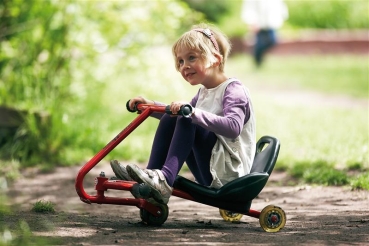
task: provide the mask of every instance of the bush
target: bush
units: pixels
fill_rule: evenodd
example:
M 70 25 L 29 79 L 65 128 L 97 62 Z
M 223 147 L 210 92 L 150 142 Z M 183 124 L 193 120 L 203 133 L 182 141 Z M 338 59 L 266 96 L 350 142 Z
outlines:
M 41 4 L 34 0 L 27 1 L 19 0 L 14 1 L 4 0 L 0 6 L 0 105 L 26 112 L 28 116 L 24 118 L 24 124 L 16 129 L 14 136 L 5 143 L 0 143 L 3 147 L 0 154 L 0 158 L 20 160 L 22 167 L 44 163 L 51 166 L 62 163 L 75 163 L 80 161 L 89 149 L 94 152 L 105 145 L 98 138 L 100 134 L 90 134 L 95 131 L 102 115 L 97 115 L 92 119 L 81 115 L 96 113 L 97 109 L 104 107 L 104 101 L 96 100 L 103 91 L 107 84 L 136 70 L 142 71 L 147 69 L 155 58 L 146 59 L 147 47 L 166 44 L 189 26 L 198 21 L 200 17 L 196 13 L 189 15 L 190 11 L 182 2 L 149 1 L 144 5 L 138 1 L 99 1 L 95 2 L 75 1 L 45 1 Z M 47 115 L 46 122 L 40 124 L 33 115 Z
M 32 211 L 39 213 L 55 213 L 54 204 L 48 201 L 40 200 L 41 201 L 37 201 L 33 206 Z
M 309 28 L 332 29 L 357 29 L 362 28 L 364 29 L 369 28 L 368 15 L 369 8 L 367 1 L 349 1 L 335 0 L 325 1 L 286 1 L 289 11 L 289 16 L 288 23 L 292 26 L 298 28 Z
M 369 190 L 369 171 L 360 175 L 356 178 L 352 179 L 351 183 L 351 187 L 354 189 L 362 189 Z
M 229 7 L 233 4 L 226 1 L 220 0 L 182 0 L 185 2 L 189 5 L 189 7 L 199 12 L 203 13 L 206 19 L 211 22 L 218 24 L 222 17 L 230 13 L 231 8 Z
M 334 169 L 334 165 L 328 163 L 324 161 L 318 161 L 313 163 L 305 162 L 300 162 L 293 166 L 289 172 L 291 173 L 293 177 L 304 180 L 305 182 L 310 183 L 320 184 L 327 185 L 345 185 L 349 183 L 349 179 L 345 172 L 338 170 Z

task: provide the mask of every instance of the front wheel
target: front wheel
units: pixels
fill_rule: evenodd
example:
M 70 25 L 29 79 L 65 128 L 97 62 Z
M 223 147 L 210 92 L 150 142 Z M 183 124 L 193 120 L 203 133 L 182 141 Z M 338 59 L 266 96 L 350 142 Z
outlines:
M 149 212 L 143 209 L 140 209 L 140 216 L 143 222 L 148 225 L 159 226 L 163 224 L 167 219 L 169 214 L 169 210 L 167 205 L 166 204 L 156 203 L 152 203 L 156 206 L 160 208 L 161 209 L 157 212 L 159 213 L 157 217 L 153 215 Z
M 259 222 L 264 231 L 269 232 L 277 232 L 285 226 L 286 220 L 286 216 L 284 210 L 279 207 L 272 205 L 268 205 L 262 210 L 259 218 Z

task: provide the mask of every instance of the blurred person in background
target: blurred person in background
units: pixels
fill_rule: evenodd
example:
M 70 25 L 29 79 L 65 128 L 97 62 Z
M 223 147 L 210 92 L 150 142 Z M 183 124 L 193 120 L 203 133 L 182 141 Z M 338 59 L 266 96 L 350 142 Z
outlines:
M 247 24 L 249 29 L 253 34 L 255 38 L 254 42 L 253 55 L 255 62 L 256 66 L 260 67 L 263 61 L 264 56 L 267 51 L 271 48 L 277 44 L 276 30 L 280 28 L 288 17 L 288 9 L 286 5 L 283 0 L 243 0 L 243 4 L 241 12 L 241 17 L 243 21 Z

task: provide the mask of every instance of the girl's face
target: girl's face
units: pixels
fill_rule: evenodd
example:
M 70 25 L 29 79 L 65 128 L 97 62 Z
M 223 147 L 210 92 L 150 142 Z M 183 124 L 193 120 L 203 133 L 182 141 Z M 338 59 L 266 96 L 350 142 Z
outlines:
M 179 48 L 176 54 L 176 61 L 178 69 L 184 79 L 192 85 L 196 85 L 201 84 L 205 85 L 209 79 L 208 68 L 211 66 L 205 62 L 199 51 L 182 47 L 183 48 Z

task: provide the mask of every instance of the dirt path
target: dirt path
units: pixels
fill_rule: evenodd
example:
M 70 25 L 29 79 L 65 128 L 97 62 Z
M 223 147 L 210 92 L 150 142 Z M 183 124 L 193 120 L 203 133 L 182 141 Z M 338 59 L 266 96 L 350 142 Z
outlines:
M 220 217 L 218 209 L 175 197 L 172 197 L 169 203 L 169 216 L 166 222 L 161 227 L 151 227 L 140 223 L 139 209 L 135 207 L 111 205 L 89 205 L 80 201 L 74 187 L 74 179 L 80 167 L 58 168 L 55 173 L 47 174 L 32 173 L 31 169 L 24 173 L 24 177 L 12 185 L 8 192 L 13 208 L 14 214 L 3 218 L 10 229 L 17 227 L 20 220 L 25 220 L 34 235 L 46 237 L 52 240 L 47 244 L 70 245 L 262 245 L 366 245 L 369 241 L 369 191 L 352 191 L 346 187 L 296 186 L 279 186 L 287 181 L 287 177 L 282 173 L 274 172 L 267 185 L 258 197 L 253 202 L 252 209 L 261 210 L 267 205 L 272 204 L 282 207 L 285 211 L 287 216 L 287 222 L 285 228 L 277 233 L 267 233 L 262 230 L 257 219 L 251 217 L 243 216 L 240 223 L 232 223 L 226 222 Z M 108 176 L 112 175 L 109 165 L 105 163 L 101 163 L 93 169 L 85 180 L 85 188 L 93 195 L 94 177 L 101 171 L 105 171 Z M 40 200 L 52 201 L 56 208 L 56 214 L 38 214 L 30 211 L 34 203 Z M 109 196 L 123 196 L 132 197 L 127 191 L 108 191 Z

